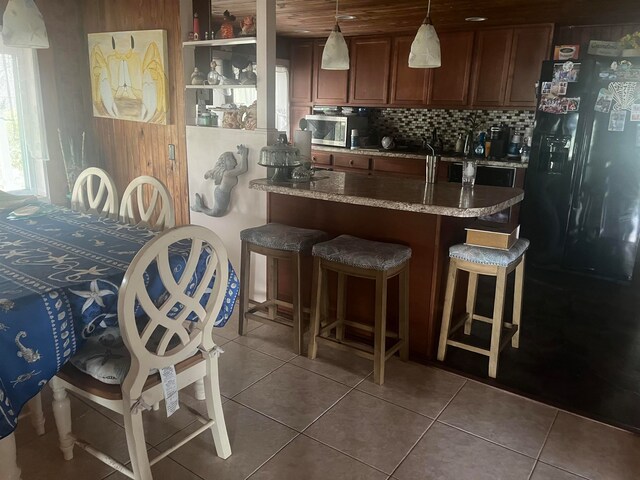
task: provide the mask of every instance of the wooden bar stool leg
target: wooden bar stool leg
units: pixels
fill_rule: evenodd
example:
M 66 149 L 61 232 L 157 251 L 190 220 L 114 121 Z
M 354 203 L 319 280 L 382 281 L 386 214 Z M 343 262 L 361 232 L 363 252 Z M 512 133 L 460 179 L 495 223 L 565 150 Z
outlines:
M 247 330 L 247 321 L 245 315 L 249 308 L 249 295 L 250 275 L 251 253 L 248 242 L 242 241 L 241 244 L 241 258 L 240 281 L 239 304 L 239 317 L 238 332 L 241 336 L 245 334 Z
M 293 310 L 292 314 L 293 320 L 293 349 L 295 353 L 299 355 L 302 353 L 303 337 L 302 313 L 301 296 L 301 261 L 299 252 L 291 255 L 292 285 L 292 298 Z
M 467 298 L 466 306 L 467 318 L 465 322 L 464 328 L 464 332 L 467 336 L 471 333 L 477 293 L 478 278 L 478 274 L 476 273 L 469 272 L 469 276 Z
M 346 301 L 346 278 L 344 273 L 340 272 L 338 273 L 337 292 L 337 319 L 338 323 L 336 329 L 336 339 L 342 341 L 344 338 L 344 333 L 345 329 L 344 324 L 345 319 Z
M 324 302 L 323 301 L 322 296 L 327 294 L 322 289 L 324 283 L 323 276 L 323 271 L 320 258 L 316 257 L 314 259 L 312 286 L 311 316 L 308 352 L 308 358 L 315 359 L 317 352 L 317 342 L 316 338 L 320 332 L 321 310 L 321 306 Z
M 489 377 L 496 378 L 497 373 L 498 361 L 500 350 L 500 342 L 503 323 L 504 304 L 506 289 L 506 268 L 499 267 L 496 281 L 496 287 L 492 328 L 490 348 L 489 365 Z
M 387 277 L 386 273 L 381 271 L 377 273 L 376 278 L 375 320 L 374 333 L 374 382 L 379 385 L 384 384 L 386 347 L 386 321 L 387 299 Z
M 402 343 L 400 350 L 400 357 L 402 361 L 407 361 L 409 358 L 409 263 L 407 263 L 405 268 L 399 278 L 399 338 Z
M 513 316 L 512 323 L 517 326 L 518 329 L 512 338 L 511 343 L 513 348 L 519 348 L 520 327 L 521 321 L 522 300 L 523 294 L 524 271 L 525 267 L 525 256 L 523 255 L 521 262 L 516 268 L 515 275 L 514 295 L 513 306 Z
M 273 321 L 277 315 L 277 307 L 276 303 L 277 293 L 278 271 L 278 260 L 274 257 L 267 256 L 267 301 L 272 302 L 272 303 L 268 308 L 268 317 Z M 293 268 L 291 272 L 294 272 Z
M 450 259 L 449 268 L 445 295 L 445 299 L 441 329 L 437 357 L 439 361 L 444 361 L 447 347 L 447 343 L 453 310 L 453 303 L 455 296 L 456 287 L 458 272 L 457 263 L 454 259 Z

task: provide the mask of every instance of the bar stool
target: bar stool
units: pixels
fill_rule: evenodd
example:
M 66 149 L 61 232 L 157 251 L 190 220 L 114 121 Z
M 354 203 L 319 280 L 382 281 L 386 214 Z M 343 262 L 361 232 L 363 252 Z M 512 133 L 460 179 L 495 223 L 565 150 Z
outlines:
M 242 336 L 247 333 L 247 323 L 249 319 L 268 324 L 284 325 L 293 328 L 293 349 L 297 354 L 301 354 L 303 333 L 302 322 L 301 281 L 301 255 L 310 253 L 312 246 L 316 243 L 326 240 L 329 236 L 323 231 L 299 228 L 275 223 L 270 223 L 263 226 L 242 230 L 240 234 L 242 243 L 241 258 L 240 317 L 238 334 Z M 267 301 L 259 303 L 249 298 L 250 271 L 251 257 L 252 252 L 266 256 L 268 264 L 267 293 Z M 292 292 L 292 303 L 287 302 L 277 299 L 278 273 L 278 260 L 288 260 L 291 264 Z M 289 317 L 278 311 L 278 307 L 284 307 L 293 311 Z
M 525 254 L 530 242 L 526 239 L 520 239 L 508 250 L 503 250 L 460 244 L 452 246 L 449 251 L 450 261 L 437 359 L 444 362 L 447 346 L 453 346 L 484 355 L 489 357 L 489 376 L 495 378 L 497 373 L 498 357 L 500 352 L 511 339 L 512 347 L 518 348 L 520 330 Z M 496 276 L 496 284 L 493 317 L 489 318 L 474 313 L 477 289 L 478 275 Z M 474 319 L 492 325 L 490 346 L 488 350 L 474 346 L 464 342 L 451 339 L 452 335 L 464 325 L 464 334 L 470 335 Z M 465 315 L 452 326 L 453 307 L 458 273 L 461 270 L 469 272 L 469 279 Z M 503 314 L 507 275 L 515 270 L 515 282 L 512 323 L 503 322 Z M 504 326 L 506 335 L 501 341 Z
M 319 342 L 339 349 L 352 351 L 358 355 L 374 361 L 374 382 L 380 385 L 384 383 L 384 372 L 386 360 L 399 351 L 402 361 L 408 360 L 408 316 L 409 261 L 412 253 L 410 248 L 402 245 L 366 240 L 347 235 L 341 235 L 335 239 L 314 245 L 312 252 L 314 259 L 314 272 L 312 294 L 311 328 L 308 357 L 314 360 Z M 375 280 L 375 322 L 374 327 L 345 319 L 346 299 L 346 276 L 352 276 Z M 399 274 L 399 333 L 387 332 L 386 325 L 388 280 Z M 327 318 L 327 306 L 328 300 L 327 271 L 333 271 L 338 273 L 337 312 L 335 320 L 331 321 Z M 350 326 L 372 333 L 374 337 L 374 346 L 345 339 L 345 326 Z M 387 337 L 397 340 L 388 350 L 386 344 Z M 335 336 L 331 336 L 331 330 L 335 330 Z M 321 320 L 326 322 L 321 329 Z

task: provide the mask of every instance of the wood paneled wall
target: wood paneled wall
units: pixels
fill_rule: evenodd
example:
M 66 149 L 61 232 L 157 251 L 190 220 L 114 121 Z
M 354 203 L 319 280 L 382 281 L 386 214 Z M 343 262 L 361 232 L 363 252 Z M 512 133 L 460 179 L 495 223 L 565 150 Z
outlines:
M 608 25 L 563 26 L 557 26 L 555 30 L 554 45 L 567 44 L 579 44 L 581 47 L 581 55 L 583 50 L 586 54 L 590 40 L 617 41 L 626 34 L 632 33 L 640 30 L 640 24 Z
M 113 175 L 121 194 L 129 181 L 137 176 L 145 174 L 151 175 L 163 181 L 172 193 L 175 203 L 177 224 L 189 223 L 186 147 L 185 135 L 183 73 L 181 45 L 182 41 L 180 22 L 179 0 L 84 0 L 82 8 L 85 33 L 134 30 L 163 29 L 167 31 L 168 46 L 170 111 L 168 125 L 154 125 L 135 122 L 97 118 L 90 119 L 102 165 Z M 168 144 L 176 145 L 176 161 L 168 160 Z M 85 81 L 89 82 L 87 62 Z M 86 35 L 83 43 L 86 51 Z

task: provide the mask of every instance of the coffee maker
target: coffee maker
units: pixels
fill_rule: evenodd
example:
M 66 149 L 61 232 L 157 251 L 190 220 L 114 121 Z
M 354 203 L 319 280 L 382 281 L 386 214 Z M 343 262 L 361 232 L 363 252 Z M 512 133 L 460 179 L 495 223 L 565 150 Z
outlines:
M 494 159 L 503 159 L 507 156 L 510 139 L 510 128 L 504 123 L 500 123 L 502 124 L 490 126 L 489 139 L 491 143 L 489 154 L 489 158 Z

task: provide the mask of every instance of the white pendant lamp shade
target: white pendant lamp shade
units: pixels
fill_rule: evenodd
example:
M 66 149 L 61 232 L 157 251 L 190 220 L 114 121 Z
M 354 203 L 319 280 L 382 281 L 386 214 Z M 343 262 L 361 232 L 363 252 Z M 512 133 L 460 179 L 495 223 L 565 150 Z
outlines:
M 323 50 L 321 68 L 327 70 L 349 70 L 350 59 L 349 58 L 349 51 L 345 40 L 338 24 L 338 18 L 339 0 L 336 0 L 336 12 L 335 14 L 336 22 L 334 27 L 328 38 Z
M 348 70 L 350 62 L 348 47 L 337 23 L 334 29 L 330 34 L 325 45 L 322 56 L 321 68 L 327 70 Z
M 6 46 L 25 48 L 49 48 L 49 42 L 47 33 L 42 15 L 33 0 L 9 0 L 3 16 L 2 35 L 3 41 Z
M 430 19 L 430 0 L 429 3 L 427 16 L 420 27 L 412 44 L 408 62 L 409 67 L 414 68 L 436 68 L 441 66 L 441 52 L 439 39 Z

